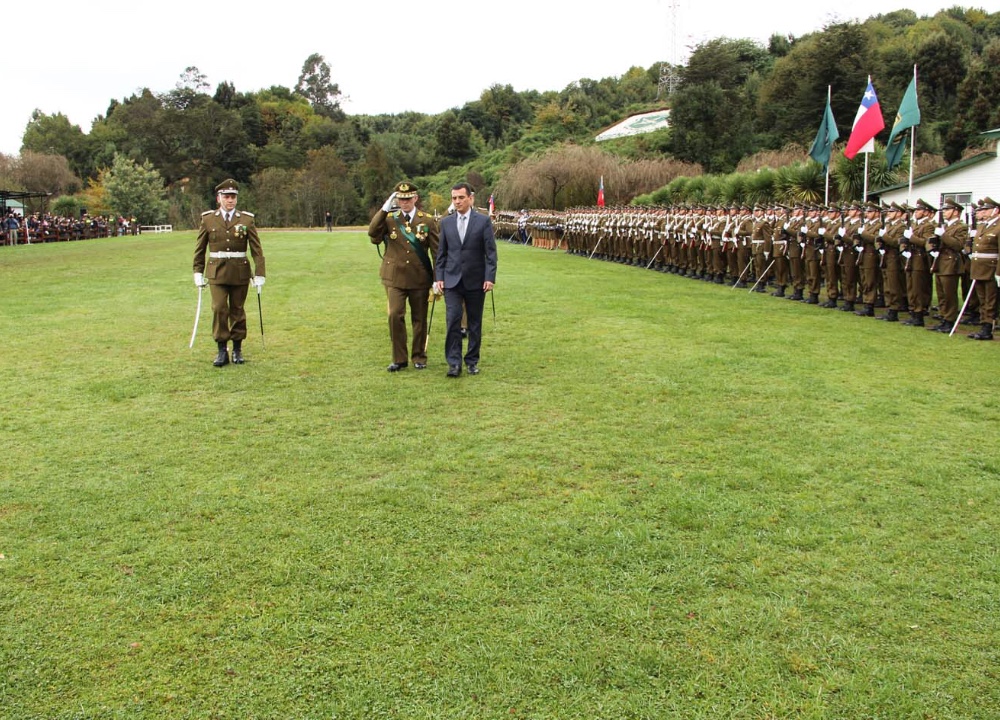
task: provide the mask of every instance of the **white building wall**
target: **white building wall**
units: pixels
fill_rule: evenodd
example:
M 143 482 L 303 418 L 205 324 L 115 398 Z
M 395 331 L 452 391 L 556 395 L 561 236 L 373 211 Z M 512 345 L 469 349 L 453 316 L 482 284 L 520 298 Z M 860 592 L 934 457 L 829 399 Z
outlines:
M 886 203 L 907 201 L 910 205 L 921 199 L 939 208 L 944 196 L 962 193 L 970 193 L 973 204 L 986 196 L 1000 201 L 1000 157 L 995 152 L 993 157 L 950 173 L 945 173 L 924 182 L 915 179 L 912 195 L 906 187 L 880 194 L 880 199 Z

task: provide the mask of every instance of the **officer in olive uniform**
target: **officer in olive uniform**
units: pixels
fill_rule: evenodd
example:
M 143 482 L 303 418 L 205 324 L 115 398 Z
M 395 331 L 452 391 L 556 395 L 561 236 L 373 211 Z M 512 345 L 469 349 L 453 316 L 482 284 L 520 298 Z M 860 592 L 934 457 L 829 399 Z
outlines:
M 419 197 L 417 189 L 411 182 L 397 183 L 393 192 L 372 219 L 368 231 L 371 242 L 376 245 L 386 243 L 379 274 L 387 294 L 387 310 L 393 358 L 387 369 L 391 373 L 407 368 L 410 356 L 417 370 L 426 368 L 427 315 L 433 275 L 432 259 L 436 256 L 439 238 L 438 224 L 434 218 L 415 207 Z M 407 349 L 406 307 L 408 301 L 410 307 L 413 341 L 409 355 Z M 397 202 L 400 209 L 393 209 Z
M 212 299 L 213 321 L 213 336 L 218 345 L 218 354 L 213 363 L 217 368 L 229 364 L 227 344 L 230 339 L 233 343 L 232 363 L 243 364 L 242 343 L 247 334 L 246 317 L 244 306 L 250 283 L 260 288 L 265 282 L 265 261 L 253 214 L 245 211 L 236 210 L 238 186 L 235 180 L 227 179 L 216 187 L 218 210 L 202 212 L 201 226 L 197 238 L 193 265 L 195 286 L 209 285 Z M 254 263 L 253 274 L 247 258 L 248 248 Z M 206 270 L 206 251 L 208 256 Z
M 982 340 L 992 340 L 994 323 L 996 319 L 998 288 L 998 253 L 1000 253 L 1000 203 L 988 197 L 981 199 L 975 211 L 976 227 L 968 231 L 972 244 L 970 276 L 975 282 L 974 290 L 979 300 L 981 328 L 978 332 L 968 335 L 971 339 Z
M 931 269 L 935 276 L 939 306 L 942 322 L 931 330 L 950 333 L 954 324 L 958 322 L 959 302 L 959 285 L 964 269 L 965 260 L 962 253 L 968 241 L 968 228 L 961 218 L 963 206 L 951 199 L 947 199 L 941 206 L 941 223 L 927 241 L 933 259 Z
M 919 327 L 925 326 L 924 319 L 929 309 L 932 295 L 930 261 L 927 250 L 929 238 L 935 235 L 934 215 L 938 212 L 936 208 L 920 198 L 914 210 L 912 226 L 905 229 L 900 244 L 900 254 L 905 259 L 904 270 L 906 278 L 908 301 L 911 317 L 901 324 Z

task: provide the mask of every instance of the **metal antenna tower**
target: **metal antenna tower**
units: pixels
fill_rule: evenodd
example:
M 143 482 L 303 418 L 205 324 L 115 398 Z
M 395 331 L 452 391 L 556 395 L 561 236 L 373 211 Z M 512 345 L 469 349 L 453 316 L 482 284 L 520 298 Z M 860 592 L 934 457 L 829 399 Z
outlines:
M 668 62 L 661 62 L 657 96 L 657 100 L 672 95 L 681 81 L 677 68 L 679 60 L 678 49 L 678 16 L 679 4 L 678 0 L 667 0 L 669 12 L 670 53 Z

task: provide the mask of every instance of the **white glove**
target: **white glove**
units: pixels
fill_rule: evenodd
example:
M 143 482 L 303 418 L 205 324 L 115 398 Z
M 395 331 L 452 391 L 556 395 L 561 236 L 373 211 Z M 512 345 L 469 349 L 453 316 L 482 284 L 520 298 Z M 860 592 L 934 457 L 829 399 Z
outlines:
M 1000 275 L 997 275 L 996 274 L 995 279 L 997 283 L 999 287 L 1000 285 Z
M 880 237 L 884 237 L 886 230 L 885 228 L 881 228 L 880 230 L 879 228 L 878 236 Z
M 838 231 L 838 235 L 842 238 L 846 236 L 846 230 L 845 226 L 841 226 Z
M 826 229 L 821 227 L 821 228 L 818 229 L 818 234 L 821 236 L 825 236 Z
M 786 232 L 789 228 L 790 223 L 787 222 L 783 224 L 783 228 Z
M 975 238 L 977 235 L 977 229 L 971 227 L 968 231 L 968 236 L 971 238 Z
M 943 226 L 938 226 L 935 230 L 935 234 L 939 237 L 943 236 L 943 235 L 945 231 L 945 227 Z
M 394 191 L 388 198 L 382 206 L 382 210 L 387 213 L 389 212 L 394 205 L 397 193 Z
M 252 280 L 251 279 L 251 284 L 257 287 L 262 287 L 265 283 L 265 276 L 254 276 Z
M 193 277 L 194 283 L 196 287 L 202 287 L 208 284 L 205 280 L 203 273 L 195 272 Z
M 801 228 L 802 235 L 803 234 L 807 234 L 808 232 L 808 227 L 805 225 L 804 224 Z
M 912 238 L 913 232 L 911 228 L 906 228 L 903 233 L 903 236 L 908 240 Z

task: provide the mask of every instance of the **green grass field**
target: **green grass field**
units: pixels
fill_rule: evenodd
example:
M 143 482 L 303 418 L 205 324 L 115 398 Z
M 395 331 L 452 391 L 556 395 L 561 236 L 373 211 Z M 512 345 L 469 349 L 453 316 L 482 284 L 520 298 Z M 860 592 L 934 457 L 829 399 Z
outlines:
M 266 349 L 261 347 L 255 298 L 249 298 L 248 364 L 216 369 L 207 306 L 194 350 L 187 349 L 197 296 L 190 277 L 194 233 L 0 249 L 0 433 L 0 718 L 17 718 L 993 718 L 1000 717 L 999 344 L 969 341 L 638 269 L 500 243 L 495 327 L 487 301 L 481 375 L 445 378 L 443 306 L 434 318 L 429 369 L 392 374 L 377 255 L 363 233 L 262 233 L 269 276 L 263 294 Z

